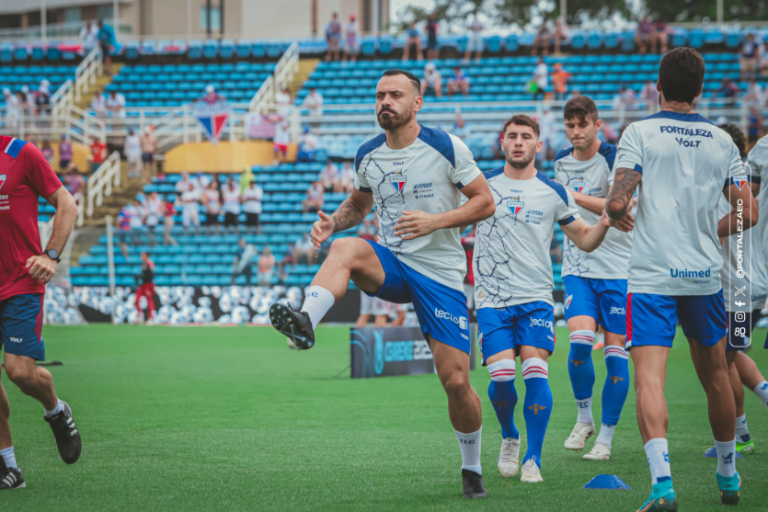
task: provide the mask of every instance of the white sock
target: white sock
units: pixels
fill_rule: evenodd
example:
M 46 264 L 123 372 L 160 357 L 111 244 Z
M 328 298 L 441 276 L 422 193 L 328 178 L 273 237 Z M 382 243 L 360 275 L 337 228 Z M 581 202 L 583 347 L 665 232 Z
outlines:
M 576 400 L 577 405 L 578 409 L 578 415 L 577 422 L 582 423 L 591 424 L 594 422 L 592 412 L 592 396 L 584 400 Z
M 301 311 L 307 312 L 310 318 L 313 328 L 316 328 L 324 316 L 331 308 L 336 300 L 330 291 L 319 286 L 311 286 L 307 291 L 306 296 Z
M 499 382 L 507 382 L 515 379 L 516 368 L 515 359 L 503 359 L 488 365 L 488 369 L 491 379 L 491 380 Z
M 727 442 L 720 442 L 715 439 L 715 444 L 718 457 L 718 464 L 717 473 L 725 477 L 730 477 L 736 474 L 735 464 L 736 444 L 735 438 L 734 440 Z
M 5 461 L 6 467 L 10 468 L 19 469 L 16 460 L 15 456 L 14 447 L 12 446 L 5 449 L 0 450 L 0 456 L 2 456 Z
M 744 414 L 741 416 L 736 418 L 735 427 L 735 431 L 737 438 L 740 442 L 745 442 L 749 441 L 750 437 L 747 425 L 746 414 Z
M 482 475 L 481 462 L 481 438 L 482 426 L 478 431 L 471 433 L 463 433 L 455 431 L 459 444 L 462 457 L 462 470 L 466 469 Z
M 668 441 L 664 438 L 657 438 L 649 441 L 644 446 L 650 468 L 652 477 L 652 484 L 655 485 L 661 480 L 671 479 L 671 472 L 669 458 Z
M 612 446 L 612 440 L 616 429 L 616 425 L 609 425 L 602 423 L 599 434 L 596 440 L 597 443 L 602 443 L 610 449 Z
M 48 410 L 44 408 L 45 414 L 45 416 L 50 417 L 51 417 L 57 414 L 62 410 L 63 410 L 63 403 L 59 398 L 55 407 L 53 410 Z
M 754 392 L 768 408 L 768 381 L 763 381 L 755 387 Z

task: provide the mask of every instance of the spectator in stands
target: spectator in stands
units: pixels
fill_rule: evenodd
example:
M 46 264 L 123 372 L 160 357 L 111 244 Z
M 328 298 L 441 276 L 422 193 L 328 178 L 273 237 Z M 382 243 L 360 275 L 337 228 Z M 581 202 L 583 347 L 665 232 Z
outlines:
M 308 265 L 313 263 L 316 258 L 316 252 L 314 248 L 314 245 L 306 232 L 294 243 L 294 248 L 292 261 L 294 265 L 303 263 Z
M 153 130 L 152 126 L 148 126 L 142 135 L 140 143 L 141 147 L 142 170 L 144 183 L 149 183 L 155 174 L 154 161 L 154 156 L 157 150 L 157 139 L 153 134 Z
M 127 160 L 128 168 L 127 174 L 129 179 L 132 178 L 141 178 L 142 160 L 141 139 L 134 129 L 129 129 L 128 134 L 124 141 L 123 153 Z
M 109 95 L 104 102 L 110 117 L 124 119 L 126 116 L 126 109 L 125 111 L 126 101 L 125 96 L 121 93 L 114 90 L 109 92 Z
M 349 60 L 353 63 L 355 62 L 360 49 L 358 37 L 359 39 L 358 25 L 356 19 L 356 17 L 353 13 L 350 17 L 349 23 L 346 28 L 346 32 L 344 62 L 345 63 Z
M 281 91 L 275 94 L 275 100 L 277 115 L 287 120 L 292 110 L 292 105 L 293 101 L 291 97 L 290 90 L 288 87 L 284 87 Z
M 37 91 L 35 95 L 35 103 L 38 113 L 43 116 L 49 116 L 51 113 L 51 109 L 50 100 L 51 96 L 49 88 L 50 83 L 47 79 L 43 79 L 40 83 Z
M 538 120 L 540 128 L 540 135 L 539 139 L 542 141 L 543 145 L 542 151 L 536 156 L 541 156 L 542 159 L 549 160 L 554 159 L 553 147 L 556 130 L 556 118 L 554 113 L 548 104 L 544 104 L 540 119 Z
M 107 147 L 105 143 L 100 140 L 96 135 L 92 139 L 92 143 L 90 147 L 91 155 L 90 153 L 91 168 L 90 170 L 92 174 L 103 164 L 107 157 Z
M 178 242 L 173 237 L 171 233 L 174 223 L 175 208 L 173 202 L 163 199 L 161 208 L 164 219 L 164 245 L 171 245 L 178 246 Z
M 448 83 L 448 95 L 451 96 L 455 93 L 461 92 L 465 96 L 469 95 L 470 77 L 459 67 L 455 67 L 453 76 L 450 79 Z
M 441 75 L 433 62 L 429 62 L 425 67 L 425 72 L 423 80 L 421 82 L 421 92 L 422 96 L 433 94 L 437 97 L 441 97 L 442 93 L 442 88 Z
M 532 55 L 537 55 L 539 45 L 542 45 L 542 55 L 546 57 L 549 53 L 549 48 L 550 40 L 554 40 L 554 48 L 555 54 L 560 54 L 560 49 L 561 41 L 567 37 L 567 32 L 565 23 L 560 18 L 556 19 L 554 31 L 549 21 L 545 17 L 535 36 L 532 46 Z
M 278 281 L 278 285 L 285 285 L 288 277 L 288 274 L 284 260 L 277 263 L 276 274 Z
M 435 60 L 439 58 L 438 40 L 437 37 L 438 27 L 437 14 L 433 11 L 428 18 L 425 27 L 426 34 L 428 39 L 427 42 L 427 60 Z
M 99 36 L 99 30 L 95 22 L 92 21 L 85 24 L 82 28 L 79 34 L 84 54 L 87 55 L 99 44 L 98 34 Z
M 6 87 L 2 89 L 5 100 L 6 110 L 6 130 L 16 130 L 19 125 L 19 114 L 21 102 L 16 94 L 13 94 L 9 88 Z
M 75 167 L 71 167 L 64 181 L 66 187 L 75 200 L 76 204 L 80 205 L 83 195 L 85 184 L 83 177 Z
M 572 77 L 572 74 L 562 68 L 562 64 L 558 62 L 554 64 L 554 70 L 551 76 L 553 85 L 554 96 L 555 100 L 566 100 L 568 83 Z
M 212 228 L 215 228 L 216 235 L 220 235 L 220 230 L 219 215 L 221 211 L 221 196 L 217 187 L 216 182 L 212 180 L 201 196 L 202 202 L 205 208 L 206 214 L 206 235 L 210 236 Z
M 215 86 L 212 84 L 210 84 L 205 87 L 205 94 L 197 101 L 204 103 L 208 106 L 213 106 L 226 101 L 225 97 L 217 92 Z
M 416 27 L 415 22 L 412 22 L 406 31 L 407 37 L 404 49 L 403 58 L 404 61 L 409 60 L 411 48 L 414 47 L 417 61 L 423 60 L 421 35 Z
M 119 212 L 117 216 L 115 225 L 116 229 L 114 233 L 115 239 L 115 243 L 117 244 L 126 260 L 130 257 L 129 256 L 127 244 L 130 231 L 130 205 L 125 205 Z
M 141 307 L 141 299 L 144 298 L 147 303 L 147 308 L 148 312 L 146 322 L 148 325 L 152 323 L 154 312 L 154 297 L 155 293 L 154 282 L 154 263 L 150 258 L 148 252 L 141 252 L 140 258 L 142 262 L 140 275 L 136 277 L 136 281 L 140 284 L 136 293 L 136 308 L 140 316 L 140 321 L 143 317 L 143 311 Z
M 735 104 L 739 91 L 738 86 L 727 77 L 723 79 L 721 87 L 714 92 L 719 97 L 724 98 L 727 105 L 731 105 Z
M 274 165 L 276 165 L 287 161 L 287 151 L 290 140 L 290 126 L 287 119 L 280 119 L 275 126 L 275 134 L 273 140 L 275 160 L 274 161 Z
M 325 191 L 321 181 L 311 183 L 307 191 L 307 198 L 302 201 L 303 208 L 303 212 L 306 213 L 311 211 L 316 212 L 321 210 L 324 204 L 324 195 Z
M 461 115 L 457 114 L 455 123 L 453 127 L 452 134 L 459 138 L 463 140 L 467 139 L 471 133 L 471 129 L 467 126 L 465 121 Z
M 134 199 L 132 203 L 126 206 L 123 210 L 123 215 L 128 217 L 128 227 L 130 235 L 130 243 L 133 245 L 140 245 L 142 241 L 141 236 L 145 230 L 144 221 L 145 214 L 144 209 L 138 199 Z
M 192 182 L 188 173 L 184 171 L 181 175 L 181 179 L 176 182 L 175 188 L 178 194 L 182 194 L 183 193 L 191 188 L 196 188 L 196 184 Z
M 762 88 L 756 81 L 753 77 L 749 83 L 748 87 L 744 95 L 744 101 L 750 106 L 754 105 L 760 108 L 764 105 L 764 100 L 765 100 Z
M 252 179 L 246 189 L 241 193 L 241 200 L 246 217 L 246 227 L 249 232 L 255 231 L 261 233 L 260 222 L 260 215 L 262 212 L 262 205 L 263 191 L 261 187 L 257 185 Z
M 223 211 L 226 219 L 224 221 L 225 230 L 229 231 L 230 227 L 233 231 L 238 231 L 238 219 L 241 208 L 241 196 L 239 187 L 235 183 L 234 179 L 230 176 L 222 190 Z
M 298 148 L 297 161 L 302 162 L 310 162 L 314 161 L 315 154 L 318 144 L 317 138 L 311 132 L 308 126 L 303 129 L 303 132 L 299 139 Z
M 323 98 L 321 94 L 317 91 L 315 87 L 311 87 L 308 95 L 304 98 L 302 106 L 309 109 L 309 115 L 316 117 L 322 117 L 323 111 L 322 109 L 323 105 Z
M 182 222 L 184 229 L 184 234 L 187 235 L 190 227 L 192 227 L 195 234 L 198 234 L 200 224 L 199 213 L 200 197 L 201 195 L 198 189 L 193 185 L 190 182 L 186 188 L 179 197 L 179 201 L 183 209 L 182 218 Z
M 376 241 L 378 236 L 378 231 L 371 219 L 367 218 L 359 226 L 357 232 L 357 236 L 366 240 Z
M 534 100 L 541 94 L 541 99 L 544 99 L 545 91 L 548 85 L 548 68 L 544 61 L 544 59 L 540 57 L 534 70 L 532 78 L 536 85 L 536 91 L 534 94 Z
M 619 134 L 607 120 L 603 120 L 603 124 L 601 130 L 603 134 L 603 140 L 609 143 L 614 145 L 618 144 L 619 140 Z
M 111 52 L 114 48 L 115 52 L 120 52 L 120 46 L 117 42 L 114 29 L 109 25 L 105 24 L 101 18 L 98 22 L 99 31 L 97 35 L 98 41 L 101 51 L 104 68 L 104 73 L 108 76 L 112 76 L 112 67 Z
M 54 162 L 55 153 L 49 141 L 46 139 L 42 142 L 41 151 L 43 156 L 51 167 L 53 168 Z
M 767 40 L 761 48 L 759 53 L 760 57 L 759 62 L 759 73 L 764 76 L 768 74 L 768 42 Z
M 748 127 L 747 132 L 747 144 L 749 149 L 754 145 L 761 136 L 763 125 L 763 118 L 760 109 L 755 105 L 751 105 L 749 108 Z
M 103 119 L 107 117 L 107 111 L 106 100 L 102 92 L 97 92 L 93 97 L 90 108 L 95 111 L 97 117 Z
M 646 15 L 641 18 L 637 25 L 635 36 L 635 42 L 637 45 L 641 54 L 645 54 L 650 49 L 655 38 L 655 28 L 651 16 Z
M 159 226 L 160 220 L 163 214 L 162 206 L 162 202 L 158 196 L 158 192 L 151 192 L 147 198 L 144 207 L 145 214 L 144 223 L 147 229 L 147 234 L 150 242 L 150 246 L 154 247 L 156 240 L 154 235 L 155 229 Z
M 269 246 L 266 246 L 263 251 L 258 260 L 258 264 L 257 264 L 259 275 L 259 285 L 268 287 L 271 286 L 272 276 L 275 263 L 275 259 Z
M 21 95 L 23 99 L 22 105 L 25 117 L 29 118 L 34 116 L 36 110 L 35 105 L 35 93 L 29 89 L 28 85 L 23 85 L 21 89 Z
M 744 81 L 755 77 L 759 59 L 760 47 L 759 43 L 756 40 L 754 33 L 748 33 L 741 47 L 740 55 L 741 80 Z
M 330 21 L 327 25 L 325 31 L 326 40 L 328 48 L 325 60 L 330 61 L 332 60 L 337 61 L 341 58 L 339 57 L 340 49 L 340 44 L 342 29 L 341 24 L 338 18 L 338 13 L 334 12 Z
M 473 11 L 473 19 L 468 28 L 469 32 L 469 36 L 466 50 L 464 58 L 464 63 L 468 63 L 470 61 L 471 55 L 474 51 L 476 62 L 480 62 L 484 47 L 482 32 L 484 31 L 484 26 L 479 18 L 478 10 Z
M 349 161 L 346 161 L 342 169 L 339 173 L 338 181 L 341 187 L 341 191 L 347 194 L 351 194 L 352 193 L 354 178 L 354 172 Z
M 659 107 L 659 94 L 656 83 L 652 80 L 648 80 L 645 84 L 642 90 L 641 95 L 641 99 L 645 104 L 646 108 L 652 112 L 658 111 Z
M 335 164 L 329 160 L 326 163 L 325 167 L 320 172 L 318 181 L 321 183 L 323 188 L 325 192 L 332 192 L 337 186 L 338 170 Z
M 257 255 L 258 252 L 254 246 L 249 244 L 241 237 L 238 242 L 238 246 L 233 262 L 233 274 L 231 278 L 231 285 L 235 285 L 236 280 L 239 275 L 244 275 L 246 278 L 247 285 L 250 286 L 253 272 L 252 269 L 253 258 Z
M 669 27 L 665 21 L 657 14 L 655 17 L 654 26 L 655 34 L 654 41 L 657 50 L 664 54 L 668 51 L 668 45 Z
M 61 172 L 67 171 L 72 163 L 74 150 L 73 146 L 67 134 L 62 134 L 59 145 L 59 168 Z
M 613 108 L 616 110 L 621 109 L 622 107 L 626 110 L 633 110 L 636 106 L 636 98 L 634 90 L 633 90 L 623 85 L 622 86 L 619 91 L 616 95 L 613 100 Z

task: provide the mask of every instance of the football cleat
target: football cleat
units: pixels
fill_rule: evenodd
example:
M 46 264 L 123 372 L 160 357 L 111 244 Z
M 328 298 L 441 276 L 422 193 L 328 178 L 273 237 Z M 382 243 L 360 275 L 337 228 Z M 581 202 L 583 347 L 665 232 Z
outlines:
M 611 449 L 607 446 L 602 443 L 597 442 L 594 446 L 590 452 L 586 453 L 583 457 L 584 460 L 611 460 Z
M 544 481 L 540 472 L 540 469 L 533 458 L 525 462 L 523 465 L 520 482 L 536 483 Z
M 741 480 L 738 473 L 731 477 L 724 477 L 717 473 L 716 474 L 716 478 L 720 492 L 721 500 L 723 504 L 732 505 L 737 505 L 740 499 L 740 486 Z
M 637 512 L 676 512 L 678 509 L 676 494 L 672 487 L 671 479 L 654 485 L 649 498 Z
M 67 403 L 63 402 L 63 410 L 51 417 L 45 417 L 45 421 L 49 423 L 54 435 L 59 453 L 63 461 L 68 464 L 73 464 L 79 459 L 82 448 L 82 442 L 80 434 L 73 420 L 71 410 Z
M 17 469 L 13 468 L 9 468 L 6 466 L 4 458 L 0 455 L 0 491 L 18 488 L 25 488 L 26 484 L 21 472 Z
M 565 448 L 569 450 L 580 451 L 584 449 L 587 440 L 595 434 L 595 424 L 593 423 L 589 424 L 580 422 L 577 422 L 568 438 L 566 440 L 564 444 Z
M 742 455 L 753 454 L 755 451 L 755 446 L 754 442 L 751 438 L 748 442 L 744 443 L 737 441 L 736 444 L 736 451 Z
M 297 311 L 289 304 L 284 304 L 277 302 L 270 307 L 269 314 L 270 320 L 272 324 L 277 330 L 288 338 L 288 346 L 300 350 L 306 350 L 312 348 L 315 341 L 313 328 L 308 313 Z
M 466 469 L 462 469 L 463 489 L 462 498 L 471 499 L 483 498 L 487 497 L 487 492 L 484 486 L 484 483 L 482 475 Z
M 520 439 L 508 438 L 503 439 L 499 456 L 497 466 L 502 476 L 509 478 L 515 477 L 518 474 L 519 466 Z

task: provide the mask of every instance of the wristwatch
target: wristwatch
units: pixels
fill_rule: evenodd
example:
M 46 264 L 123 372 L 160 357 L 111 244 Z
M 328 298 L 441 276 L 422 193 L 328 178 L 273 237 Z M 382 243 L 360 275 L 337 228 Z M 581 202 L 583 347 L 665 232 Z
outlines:
M 53 249 L 49 249 L 43 252 L 43 254 L 47 256 L 51 259 L 56 261 L 57 263 L 61 263 L 61 259 L 59 257 L 59 253 L 57 250 Z

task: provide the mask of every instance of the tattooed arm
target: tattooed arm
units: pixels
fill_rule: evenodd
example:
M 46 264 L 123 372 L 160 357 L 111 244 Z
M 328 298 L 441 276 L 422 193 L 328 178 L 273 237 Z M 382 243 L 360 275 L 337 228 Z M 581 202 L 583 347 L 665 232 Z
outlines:
M 352 193 L 339 207 L 330 217 L 322 211 L 318 212 L 319 220 L 314 223 L 310 236 L 316 250 L 319 250 L 321 244 L 327 240 L 332 233 L 345 230 L 357 225 L 370 213 L 373 207 L 373 196 L 371 192 L 366 193 L 354 188 Z
M 614 184 L 610 190 L 606 203 L 606 211 L 608 218 L 615 221 L 620 220 L 626 215 L 632 204 L 632 199 L 635 191 L 643 175 L 633 169 L 623 168 L 616 169 Z

